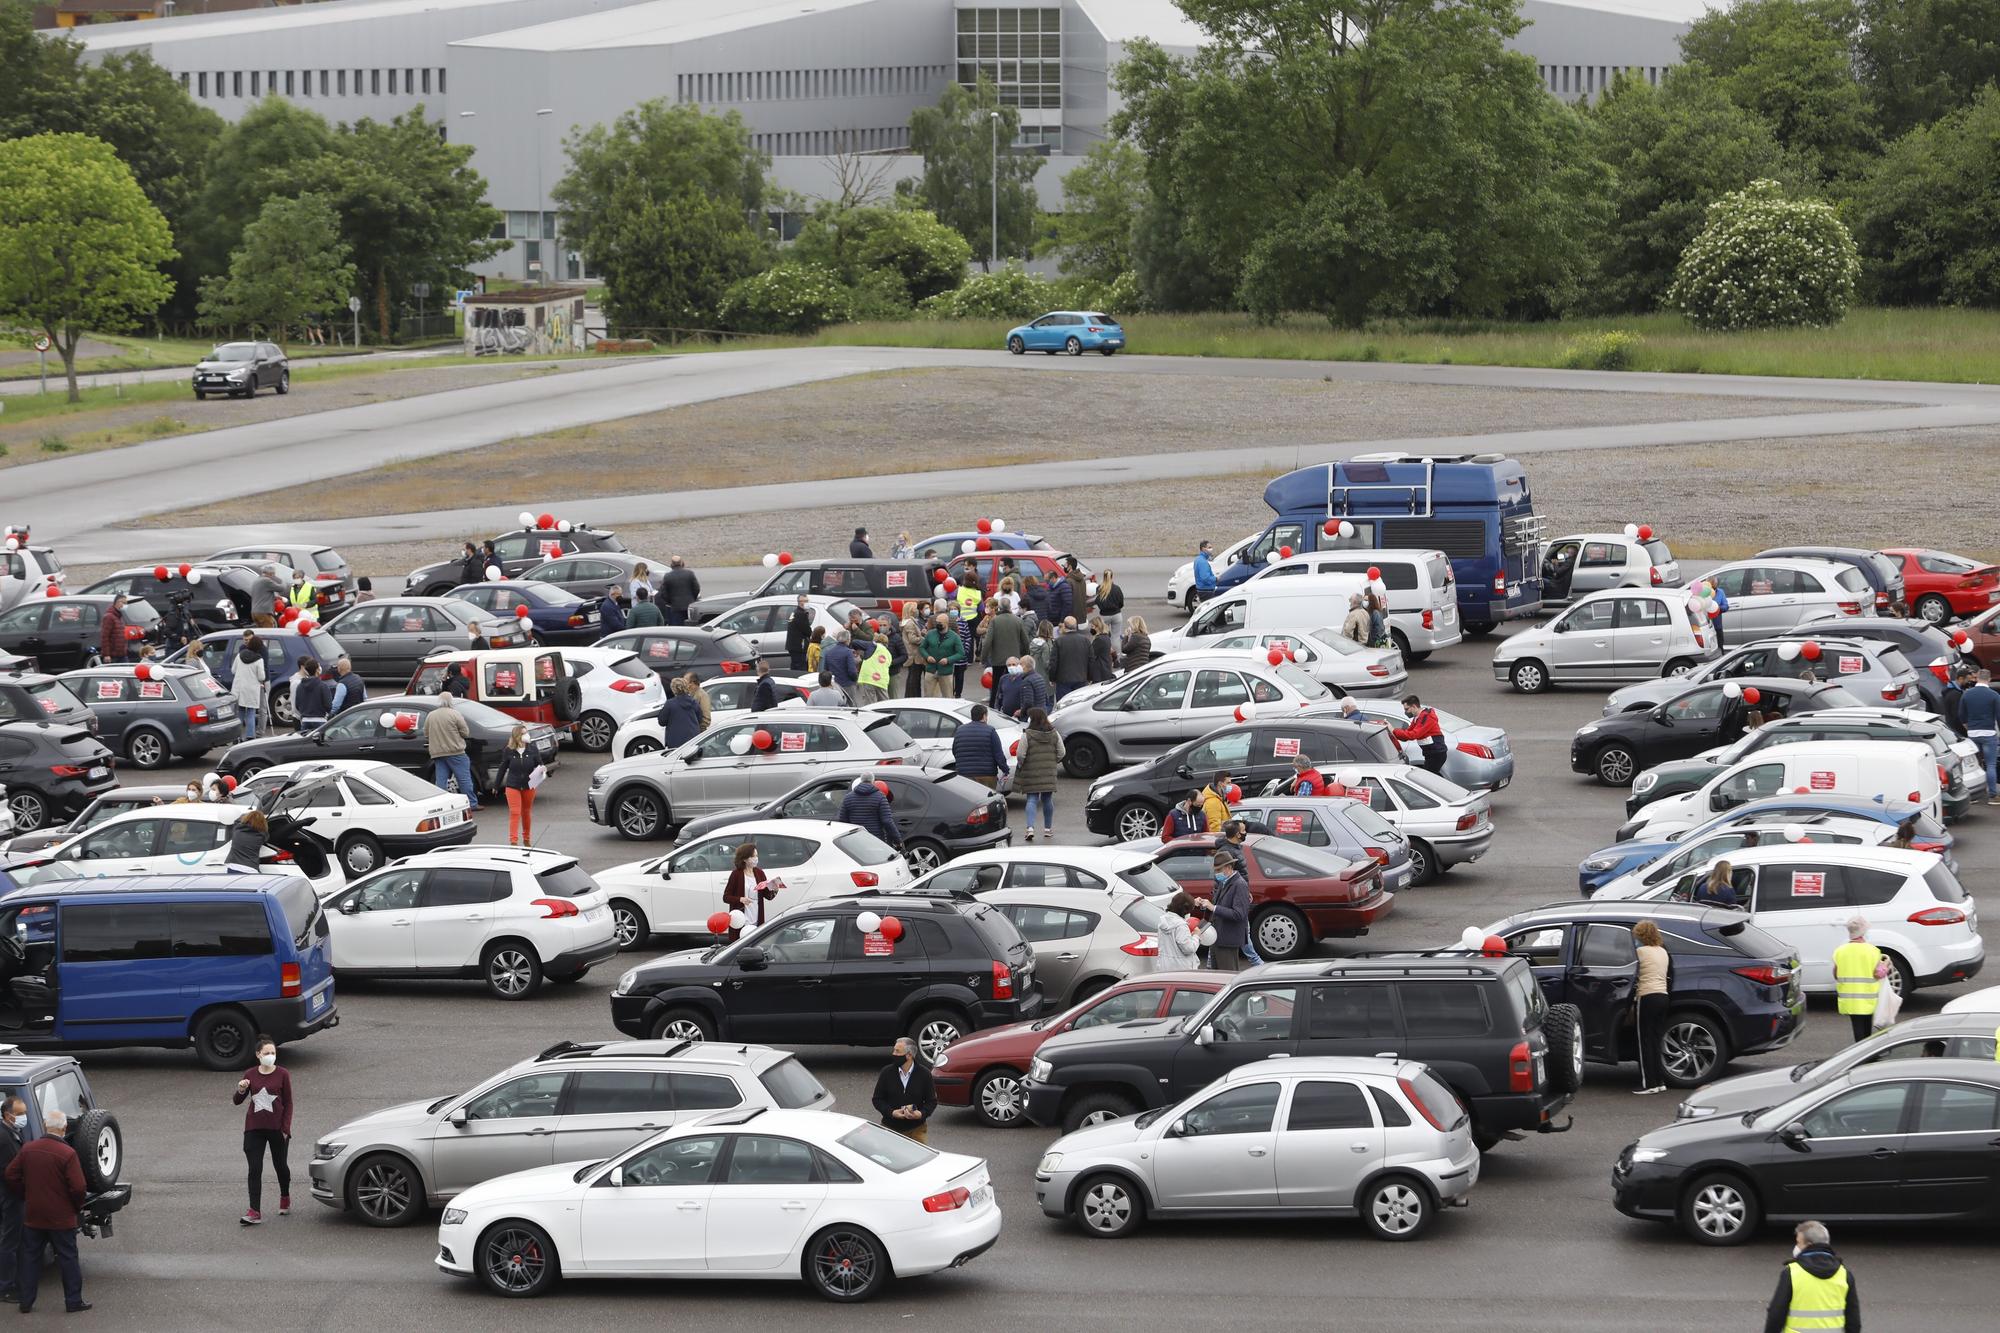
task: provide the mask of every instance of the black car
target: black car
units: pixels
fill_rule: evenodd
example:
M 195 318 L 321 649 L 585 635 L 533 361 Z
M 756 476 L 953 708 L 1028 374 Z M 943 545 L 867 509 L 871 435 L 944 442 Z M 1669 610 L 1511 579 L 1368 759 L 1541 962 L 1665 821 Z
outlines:
M 243 741 L 229 748 L 215 766 L 218 772 L 244 780 L 277 764 L 301 760 L 370 759 L 385 762 L 429 779 L 435 770 L 424 736 L 424 723 L 429 712 L 441 705 L 438 695 L 397 695 L 372 697 L 335 715 L 322 728 L 309 734 L 279 734 Z M 468 726 L 467 756 L 481 792 L 498 794 L 499 765 L 517 719 L 480 703 L 462 699 L 456 705 Z M 528 724 L 528 749 L 550 770 L 557 766 L 559 747 L 556 731 L 544 724 Z
M 1347 763 L 1402 763 L 1401 751 L 1384 726 L 1332 717 L 1294 717 L 1231 723 L 1178 746 L 1149 761 L 1113 772 L 1091 783 L 1085 807 L 1085 821 L 1089 832 L 1128 841 L 1157 836 L 1167 809 L 1226 770 L 1246 793 L 1259 790 L 1272 780 L 1293 775 L 1292 755 L 1303 754 L 1322 768 Z
M 1627 1217 L 1678 1223 L 1695 1242 L 1715 1246 L 1743 1244 L 1766 1222 L 2000 1218 L 2000 1155 L 1992 1147 L 2000 1117 L 2000 1062 L 1949 1057 L 1868 1064 L 1752 1113 L 1683 1120 L 1646 1134 L 1621 1152 L 1611 1173 L 1615 1207 Z
M 66 823 L 44 827 L 33 833 L 20 833 L 0 846 L 0 855 L 10 858 L 25 856 L 54 846 L 108 819 L 137 809 L 173 802 L 184 798 L 186 786 L 178 784 L 147 786 L 116 786 L 94 799 Z
M 1044 1006 L 1031 949 L 1011 921 L 993 906 L 962 896 L 877 896 L 820 900 L 797 907 L 730 944 L 670 955 L 625 973 L 611 994 L 612 1018 L 618 1030 L 640 1039 L 888 1046 L 897 1036 L 911 1036 L 929 1061 L 952 1042 L 977 1029 L 1035 1018 Z M 902 928 L 899 938 L 861 931 L 856 920 L 863 913 L 896 918 Z
M 61 679 L 84 703 L 97 722 L 97 732 L 109 747 L 140 769 L 158 769 L 174 761 L 195 759 L 219 746 L 231 745 L 242 738 L 243 723 L 234 700 L 203 665 L 147 665 L 147 679 L 139 679 L 136 665 L 95 666 L 67 674 Z
M 189 565 L 189 577 L 178 573 L 182 562 L 164 565 L 142 566 L 117 571 L 81 590 L 81 595 L 111 596 L 120 594 L 147 603 L 163 621 L 163 632 L 171 643 L 213 632 L 249 625 L 252 589 L 258 575 L 248 566 L 227 564 Z M 157 569 L 165 569 L 169 576 L 164 582 L 156 577 Z
M 229 342 L 215 348 L 196 365 L 191 381 L 196 400 L 203 400 L 212 394 L 251 397 L 261 388 L 271 387 L 281 396 L 289 392 L 289 363 L 286 354 L 272 342 Z
M 922 875 L 961 855 L 1006 843 L 1009 839 L 1006 799 L 979 783 L 949 771 L 896 765 L 880 767 L 856 766 L 824 771 L 780 797 L 760 805 L 691 821 L 680 828 L 677 840 L 684 843 L 728 826 L 752 821 L 789 818 L 830 820 L 836 817 L 841 803 L 859 775 L 886 785 L 911 868 Z
M 99 651 L 101 618 L 113 601 L 113 597 L 73 595 L 32 600 L 0 615 L 0 648 L 33 659 L 39 670 L 53 674 L 85 666 Z M 135 651 L 142 642 L 160 643 L 161 623 L 158 613 L 144 601 L 128 601 L 122 611 L 128 650 Z
M 20 833 L 35 832 L 53 821 L 67 819 L 116 784 L 112 754 L 87 728 L 70 723 L 0 722 L 0 782 Z
M 695 626 L 658 626 L 620 631 L 600 639 L 597 646 L 635 652 L 642 662 L 666 680 L 694 671 L 698 676 L 751 674 L 758 659 L 757 648 L 742 634 L 712 630 Z
M 30 671 L 0 674 L 0 722 L 27 721 L 83 726 L 94 734 L 101 734 L 101 725 L 96 715 L 67 683 L 57 677 Z
M 1668 1017 L 1657 1065 L 1675 1087 L 1698 1087 L 1738 1055 L 1760 1054 L 1789 1044 L 1800 1032 L 1806 1012 L 1795 950 L 1750 924 L 1746 913 L 1735 910 L 1658 902 L 1608 901 L 1565 903 L 1512 915 L 1487 930 L 1507 941 L 1509 952 L 1529 963 L 1550 1004 L 1572 1004 L 1581 1013 L 1585 1059 L 1599 1063 L 1621 1063 L 1639 1058 L 1634 1015 L 1637 962 L 1632 926 L 1649 918 L 1659 927 L 1670 959 Z
M 1569 753 L 1572 771 L 1594 775 L 1606 785 L 1629 786 L 1640 771 L 1669 760 L 1683 759 L 1740 739 L 1751 726 L 1750 712 L 1757 711 L 1765 718 L 1854 705 L 1860 701 L 1841 685 L 1790 677 L 1748 676 L 1693 684 L 1656 706 L 1611 714 L 1581 726 L 1573 737 Z M 1742 698 L 1745 689 L 1757 692 L 1754 705 Z
M 594 530 L 582 525 L 572 525 L 571 530 L 524 528 L 502 533 L 492 539 L 503 575 L 512 578 L 545 561 L 576 552 L 624 552 L 626 548 L 613 532 Z M 407 577 L 404 593 L 412 596 L 441 597 L 468 580 L 462 554 L 418 568 Z M 479 582 L 486 575 L 483 568 L 477 571 Z
M 1903 571 L 1898 561 L 1877 551 L 1863 549 L 1826 546 L 1790 546 L 1757 552 L 1753 559 L 1777 558 L 1819 560 L 1853 567 L 1861 573 L 1875 593 L 1877 615 L 1886 615 L 1892 607 L 1905 608 Z
M 1027 1116 L 1039 1125 L 1078 1128 L 1173 1103 L 1245 1063 L 1294 1056 L 1375 1056 L 1387 1051 L 1428 1064 L 1469 1110 L 1475 1142 L 1486 1151 L 1510 1131 L 1561 1132 L 1569 1127 L 1554 1120 L 1581 1084 L 1583 1059 L 1577 1011 L 1568 1005 L 1549 1006 L 1527 965 L 1517 958 L 1405 954 L 1322 962 L 1270 963 L 1239 974 L 1209 1006 L 1191 1016 L 1086 1029 L 1056 1036 L 1038 1048 L 1026 1081 Z

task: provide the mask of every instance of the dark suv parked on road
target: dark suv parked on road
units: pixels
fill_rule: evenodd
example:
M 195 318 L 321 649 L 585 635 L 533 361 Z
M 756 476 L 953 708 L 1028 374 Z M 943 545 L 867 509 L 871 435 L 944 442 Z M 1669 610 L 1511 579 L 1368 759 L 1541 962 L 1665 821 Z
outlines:
M 271 387 L 281 396 L 289 391 L 289 365 L 287 356 L 276 345 L 265 342 L 233 342 L 218 346 L 196 364 L 192 379 L 193 394 L 199 401 L 213 394 L 253 397 L 260 388 Z
M 1268 964 L 1243 973 L 1206 1008 L 1192 1016 L 1079 1031 L 1052 1038 L 1037 1051 L 1025 1084 L 1028 1119 L 1066 1131 L 1170 1104 L 1244 1064 L 1283 1056 L 1392 1056 L 1425 1062 L 1468 1109 L 1478 1146 L 1489 1150 L 1509 1131 L 1561 1132 L 1554 1119 L 1581 1084 L 1583 1057 L 1576 1009 L 1548 1003 L 1522 960 L 1449 954 L 1401 954 L 1329 962 Z

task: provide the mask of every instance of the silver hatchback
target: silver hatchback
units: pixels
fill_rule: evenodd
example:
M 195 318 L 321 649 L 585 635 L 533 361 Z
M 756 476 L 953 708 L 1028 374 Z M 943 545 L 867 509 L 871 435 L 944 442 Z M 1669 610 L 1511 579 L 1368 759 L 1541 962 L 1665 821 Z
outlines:
M 1158 903 L 1135 890 L 1058 887 L 1062 867 L 1050 867 L 1050 887 L 1010 887 L 978 894 L 1012 922 L 1035 953 L 1036 969 L 1054 1008 L 1063 1008 L 1151 966 L 1158 953 L 1158 935 L 1164 911 Z M 1036 868 L 1017 862 L 1017 871 Z

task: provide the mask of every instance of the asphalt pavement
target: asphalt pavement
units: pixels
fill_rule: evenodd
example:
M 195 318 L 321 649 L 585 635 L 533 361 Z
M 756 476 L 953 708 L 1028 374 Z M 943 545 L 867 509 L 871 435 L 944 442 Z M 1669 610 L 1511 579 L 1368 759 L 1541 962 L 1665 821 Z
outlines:
M 341 1027 L 281 1051 L 296 1088 L 294 1216 L 275 1218 L 268 1184 L 266 1225 L 240 1228 L 244 1166 L 232 1074 L 205 1073 L 186 1052 L 114 1051 L 83 1056 L 99 1096 L 123 1121 L 135 1198 L 112 1239 L 82 1242 L 87 1295 L 98 1307 L 79 1327 L 485 1329 L 505 1323 L 598 1330 L 643 1321 L 709 1329 L 763 1329 L 794 1320 L 825 1328 L 881 1329 L 897 1321 L 978 1329 L 1080 1324 L 1111 1329 L 1327 1327 L 1344 1330 L 1755 1330 L 1791 1240 L 1778 1228 L 1741 1250 L 1701 1250 L 1665 1227 L 1625 1220 L 1611 1208 L 1609 1172 L 1619 1148 L 1673 1114 L 1673 1097 L 1634 1098 L 1635 1068 L 1590 1066 L 1571 1132 L 1506 1143 L 1489 1155 L 1469 1208 L 1450 1212 L 1413 1245 L 1373 1241 L 1358 1222 L 1157 1224 L 1124 1241 L 1096 1241 L 1038 1213 L 1031 1173 L 1052 1131 L 984 1129 L 966 1112 L 941 1112 L 932 1144 L 987 1157 L 1007 1220 L 998 1245 L 962 1270 L 900 1284 L 868 1307 L 824 1306 L 795 1283 L 573 1283 L 521 1310 L 432 1269 L 433 1227 L 376 1232 L 311 1201 L 304 1176 L 313 1141 L 350 1117 L 388 1104 L 456 1091 L 560 1039 L 615 1039 L 607 999 L 623 961 L 519 1004 L 491 1000 L 475 982 L 341 984 Z M 1517 697 L 1490 678 L 1491 639 L 1469 641 L 1412 670 L 1411 688 L 1452 711 L 1508 729 L 1518 764 L 1515 782 L 1495 797 L 1496 839 L 1485 858 L 1398 898 L 1394 914 L 1366 941 L 1323 944 L 1322 953 L 1437 944 L 1513 910 L 1576 895 L 1576 862 L 1607 840 L 1621 818 L 1621 794 L 1567 771 L 1567 744 L 1575 727 L 1598 713 L 1600 695 L 1583 689 Z M 1870 1329 L 1991 1330 L 1992 1233 L 1958 1228 L 1834 1226 L 1834 1240 L 1856 1274 Z M 582 800 L 594 762 L 571 752 L 540 791 L 536 842 L 573 853 L 592 871 L 659 853 L 663 844 L 631 844 L 588 821 Z M 885 1050 L 830 1047 L 800 1052 L 846 1110 L 862 1115 Z M 1957 829 L 1962 873 L 1991 920 L 2000 906 L 1985 877 L 2000 843 L 2000 815 L 1981 807 Z M 1739 1069 L 1825 1056 L 1847 1042 L 1846 1023 L 1815 1001 L 1804 1036 L 1784 1055 L 1739 1061 Z M 1125 563 L 1136 612 L 1165 615 L 1160 590 L 1173 561 Z M 1082 783 L 1064 782 L 1057 796 L 1058 841 L 1081 842 Z M 1920 992 L 1908 1012 L 1934 1012 L 1955 990 Z M 704 572 L 705 582 L 738 586 L 755 571 Z M 490 840 L 504 839 L 504 813 L 481 816 Z

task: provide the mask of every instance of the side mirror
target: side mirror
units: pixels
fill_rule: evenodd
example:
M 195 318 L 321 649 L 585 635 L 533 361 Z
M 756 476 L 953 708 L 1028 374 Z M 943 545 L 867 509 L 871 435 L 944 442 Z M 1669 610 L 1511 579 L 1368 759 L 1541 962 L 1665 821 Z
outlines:
M 1213 1024 L 1204 1024 L 1197 1032 L 1194 1043 L 1198 1046 L 1207 1046 L 1213 1044 L 1216 1040 L 1216 1033 Z
M 1805 1150 L 1809 1138 L 1803 1124 L 1795 1121 L 1787 1124 L 1778 1131 L 1778 1138 L 1794 1148 Z
M 1664 726 L 1674 726 L 1674 721 L 1666 707 L 1662 706 L 1653 710 L 1651 716 L 1653 721 Z
M 691 765 L 699 762 L 702 757 L 701 752 L 698 747 L 686 752 L 683 757 L 684 761 Z
M 1174 1137 L 1184 1137 L 1187 1133 L 1187 1123 L 1185 1118 L 1180 1118 L 1175 1120 L 1169 1128 L 1169 1134 Z
M 768 959 L 764 949 L 750 945 L 740 950 L 736 959 L 739 970 L 750 971 L 763 970 L 768 967 Z
M 623 1187 L 623 1175 L 622 1166 L 612 1167 L 606 1178 L 612 1187 Z
M 1191 767 L 1184 763 L 1177 766 L 1176 773 L 1177 777 L 1186 778 L 1191 777 Z
M 451 1111 L 448 1117 L 449 1123 L 458 1128 L 464 1128 L 468 1123 L 468 1115 L 463 1107 Z

